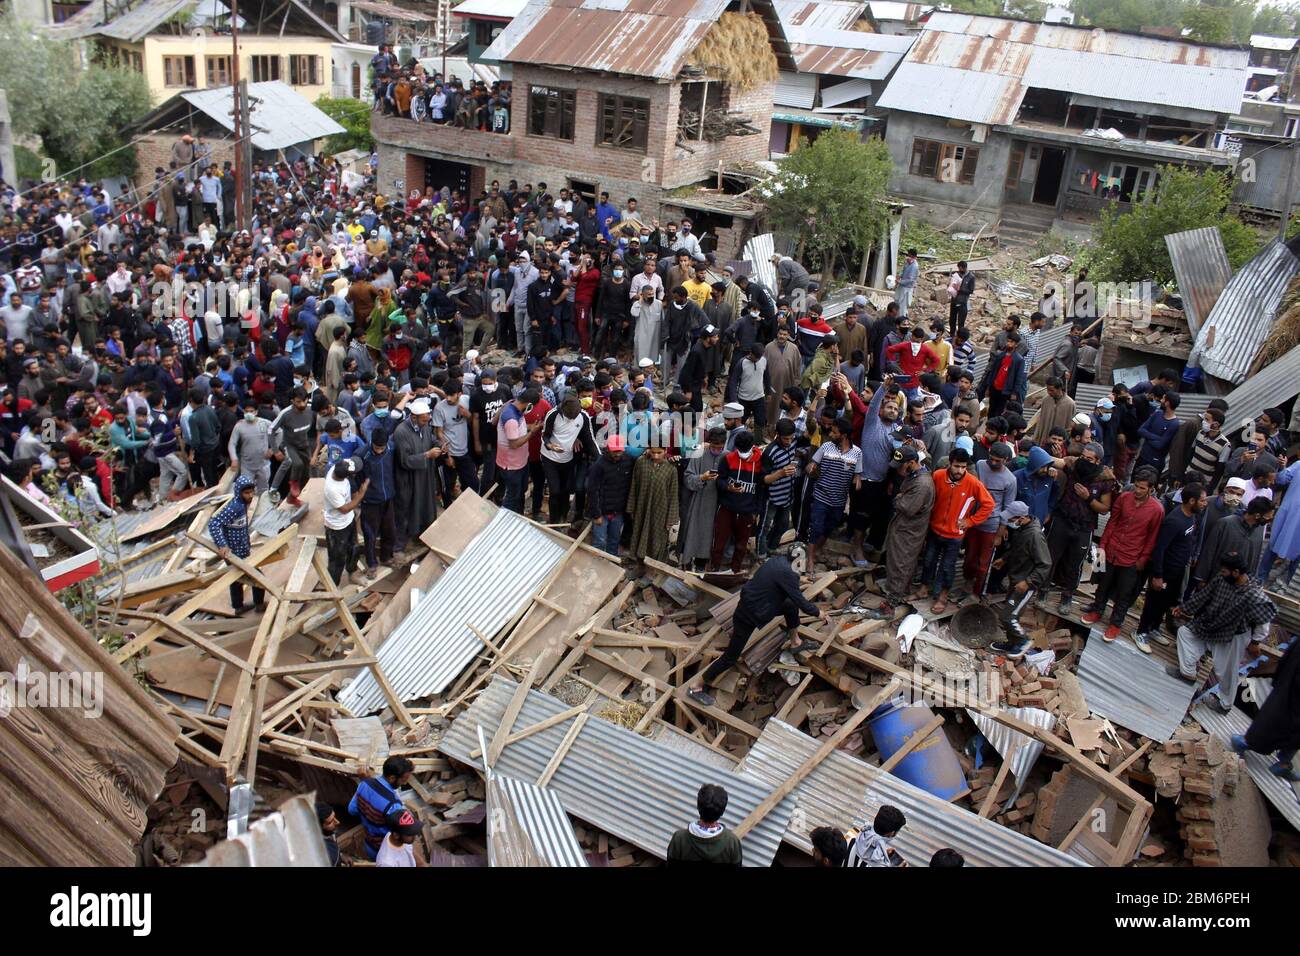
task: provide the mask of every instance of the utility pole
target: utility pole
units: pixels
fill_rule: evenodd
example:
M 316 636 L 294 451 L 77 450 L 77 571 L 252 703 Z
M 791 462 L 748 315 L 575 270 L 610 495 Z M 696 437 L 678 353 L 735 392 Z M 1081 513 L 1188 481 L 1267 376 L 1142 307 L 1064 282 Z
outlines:
M 450 28 L 450 9 L 449 0 L 438 0 L 438 8 L 440 43 L 442 50 L 442 68 L 441 73 L 443 84 L 447 83 L 447 68 L 446 64 L 448 43 Z
M 234 144 L 235 148 L 234 163 L 236 228 L 241 230 L 248 228 L 248 205 L 246 197 L 246 188 L 250 171 L 244 162 L 244 141 L 248 136 L 246 87 L 240 76 L 240 56 L 238 40 L 238 0 L 230 0 L 232 44 L 232 65 L 231 74 Z

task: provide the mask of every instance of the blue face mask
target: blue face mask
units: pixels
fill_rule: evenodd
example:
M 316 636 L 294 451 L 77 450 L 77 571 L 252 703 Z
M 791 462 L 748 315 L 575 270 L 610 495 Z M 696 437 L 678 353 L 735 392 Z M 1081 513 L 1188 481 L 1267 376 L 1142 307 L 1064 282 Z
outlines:
M 1098 416 L 1101 422 L 1107 422 L 1111 420 L 1112 415 L 1109 413 L 1104 413 Z
M 386 418 L 390 411 L 386 408 L 377 408 L 373 410 L 376 417 L 382 418 Z

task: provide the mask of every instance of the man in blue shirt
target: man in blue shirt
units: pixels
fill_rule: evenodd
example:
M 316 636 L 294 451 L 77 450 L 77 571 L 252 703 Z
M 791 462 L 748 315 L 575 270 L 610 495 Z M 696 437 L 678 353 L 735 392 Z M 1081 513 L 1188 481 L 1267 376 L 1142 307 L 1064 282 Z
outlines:
M 1175 392 L 1165 392 L 1160 400 L 1160 408 L 1152 413 L 1138 430 L 1143 442 L 1137 461 L 1137 467 L 1148 466 L 1155 468 L 1158 474 L 1163 471 L 1169 448 L 1178 430 L 1180 424 L 1176 411 L 1180 403 L 1180 395 Z
M 356 454 L 362 468 L 359 477 L 370 482 L 361 503 L 361 521 L 368 574 L 374 575 L 380 561 L 387 563 L 392 560 L 397 539 L 395 515 L 396 491 L 394 453 L 389 440 L 389 434 L 384 428 L 377 428 L 371 432 L 368 444 Z
M 881 550 L 892 513 L 891 498 L 887 493 L 886 485 L 895 447 L 891 436 L 899 415 L 896 387 L 892 376 L 886 376 L 884 383 L 877 386 L 866 413 L 858 442 L 862 453 L 859 469 L 860 485 L 852 494 L 850 501 L 850 522 L 853 533 L 853 561 L 860 566 L 865 566 L 866 557 L 863 551 L 864 537 L 873 550 Z
M 609 192 L 602 192 L 596 208 L 596 218 L 601 235 L 612 242 L 610 227 L 621 221 L 621 215 L 616 206 L 609 202 Z
M 403 805 L 396 792 L 397 788 L 404 786 L 409 781 L 414 768 L 410 760 L 399 756 L 390 756 L 384 762 L 382 776 L 362 779 L 348 805 L 348 812 L 360 818 L 365 831 L 364 845 L 368 858 L 373 861 L 391 828 L 388 819 L 390 812 L 403 809 Z

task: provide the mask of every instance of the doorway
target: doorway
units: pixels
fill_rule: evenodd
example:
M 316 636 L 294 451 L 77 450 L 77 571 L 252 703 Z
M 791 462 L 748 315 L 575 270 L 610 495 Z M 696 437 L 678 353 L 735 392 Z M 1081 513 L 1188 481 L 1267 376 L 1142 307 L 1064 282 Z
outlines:
M 1041 150 L 1041 154 L 1032 196 L 1032 201 L 1036 204 L 1049 205 L 1055 207 L 1059 194 L 1066 163 L 1067 151 L 1061 148 L 1043 146 Z
M 424 164 L 425 169 L 424 186 L 432 186 L 436 191 L 446 187 L 463 195 L 468 195 L 471 187 L 471 167 L 467 164 L 425 157 Z

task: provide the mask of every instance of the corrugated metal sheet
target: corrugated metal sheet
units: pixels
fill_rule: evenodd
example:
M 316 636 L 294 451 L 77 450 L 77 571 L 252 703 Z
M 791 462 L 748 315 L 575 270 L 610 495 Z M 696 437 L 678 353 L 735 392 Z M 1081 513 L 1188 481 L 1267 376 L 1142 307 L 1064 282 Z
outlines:
M 1299 345 L 1251 377 L 1223 398 L 1228 404 L 1227 420 L 1231 423 L 1257 418 L 1264 408 L 1280 406 L 1300 392 L 1300 347 Z
M 485 59 L 510 63 L 526 63 L 615 73 L 669 81 L 679 73 L 687 58 L 728 5 L 726 0 L 533 0 L 517 15 L 483 54 Z
M 932 15 L 880 99 L 879 106 L 993 125 L 1009 125 L 1014 121 L 1026 89 L 1033 87 L 1132 102 L 1159 104 L 1216 113 L 1236 113 L 1247 76 L 1248 51 L 1207 47 L 1180 41 L 1126 35 L 1059 24 L 1044 24 L 939 12 Z
M 10 676 L 0 722 L 0 866 L 134 866 L 138 839 L 148 823 L 147 810 L 162 789 L 167 773 L 176 762 L 178 729 L 125 669 L 118 665 L 7 546 L 0 551 L 0 644 L 0 671 Z M 80 699 L 60 693 L 58 707 L 41 706 L 18 689 L 17 675 L 26 672 L 34 679 L 52 672 L 63 675 L 62 690 L 72 691 L 71 676 L 79 675 Z M 24 677 L 23 690 L 34 684 Z
M 792 47 L 800 72 L 881 80 L 887 77 L 898 64 L 913 42 L 913 37 L 817 27 L 791 26 L 786 28 L 786 36 Z
M 725 787 L 730 799 L 722 822 L 734 827 L 769 794 L 772 788 L 746 775 L 733 774 L 701 762 L 595 716 L 587 720 L 548 784 L 559 795 L 566 812 L 663 859 L 673 832 L 697 818 L 696 799 L 699 787 L 708 782 Z M 440 751 L 460 761 L 473 764 L 469 754 L 478 747 L 478 726 L 490 741 L 517 685 L 507 678 L 497 677 L 453 724 L 439 743 Z M 536 781 L 570 729 L 571 722 L 565 722 L 506 746 L 493 769 L 522 780 Z M 787 826 L 795 801 L 790 796 L 762 820 L 742 841 L 746 866 L 769 866 Z M 514 727 L 525 728 L 567 708 L 560 700 L 535 690 L 528 694 Z
M 807 109 L 811 109 L 816 100 L 819 79 L 813 74 L 781 71 L 778 76 L 774 99 L 776 105 Z
M 970 866 L 1081 866 L 1079 861 L 1029 837 L 938 798 L 843 751 L 836 751 L 824 760 L 797 786 L 798 808 L 783 839 L 804 852 L 811 852 L 810 833 L 820 825 L 842 829 L 871 823 L 882 804 L 894 805 L 903 811 L 908 823 L 893 842 L 896 848 L 913 865 L 925 866 L 937 850 L 947 847 L 960 851 Z M 782 783 L 816 750 L 821 743 L 782 721 L 770 720 L 742 763 L 742 773 L 772 788 Z
M 978 712 L 967 710 L 968 714 L 984 736 L 1005 761 L 1011 761 L 1011 771 L 1017 783 L 1016 789 L 1007 802 L 1008 807 L 1018 797 L 1034 765 L 1044 749 L 1043 743 L 989 717 Z M 1055 727 L 1057 718 L 1049 712 L 1036 708 L 1007 707 L 999 709 L 1011 716 L 1032 725 L 1051 732 Z
M 1184 311 L 1192 334 L 1196 335 L 1202 323 L 1210 314 L 1231 277 L 1232 272 L 1218 227 L 1212 226 L 1165 235 L 1165 243 L 1170 255 Z
M 1167 673 L 1163 659 L 1140 652 L 1127 638 L 1108 643 L 1101 640 L 1100 631 L 1093 629 L 1086 643 L 1077 674 L 1091 712 L 1158 742 L 1168 741 L 1186 714 L 1192 699 L 1192 685 Z
M 355 9 L 380 18 L 413 23 L 430 23 L 436 20 L 435 8 L 426 13 L 422 13 L 377 0 L 352 0 L 351 6 Z
M 790 27 L 800 26 L 829 29 L 848 30 L 864 15 L 868 3 L 839 0 L 820 0 L 813 2 L 806 0 L 775 0 L 775 7 L 788 36 Z
M 1300 793 L 1295 785 L 1271 773 L 1268 768 L 1275 762 L 1273 755 L 1263 755 L 1248 750 L 1244 758 L 1247 770 L 1251 778 L 1269 800 L 1292 826 L 1300 830 Z M 1202 703 L 1192 710 L 1192 715 L 1206 731 L 1213 734 L 1230 746 L 1231 737 L 1235 734 L 1245 734 L 1252 720 L 1235 706 L 1229 714 L 1220 714 L 1207 704 Z
M 471 539 L 466 549 L 380 647 L 377 656 L 388 680 L 404 701 L 440 693 L 485 647 L 471 629 L 470 624 L 490 639 L 521 610 L 564 554 L 564 548 L 522 517 L 501 508 L 486 527 Z M 357 716 L 372 713 L 385 706 L 385 697 L 370 671 L 366 669 L 338 694 L 340 702 Z
M 495 867 L 584 867 L 588 864 L 558 794 L 549 788 L 544 788 L 494 772 L 487 781 L 487 826 L 489 865 Z
M 283 803 L 278 811 L 253 823 L 247 832 L 216 844 L 197 867 L 330 867 L 312 795 L 298 795 Z
M 106 22 L 103 16 L 105 9 L 105 4 L 91 4 L 64 23 L 50 26 L 47 31 L 53 36 L 63 39 L 71 39 L 99 35 L 132 42 L 137 42 L 168 19 L 197 5 L 196 0 L 146 0 L 134 8 Z
M 1244 381 L 1259 349 L 1269 332 L 1288 282 L 1300 269 L 1300 262 L 1285 244 L 1275 238 L 1232 276 L 1196 338 L 1192 353 L 1206 373 L 1238 385 Z
M 735 770 L 739 760 L 709 748 L 690 735 L 668 724 L 660 722 L 656 724 L 653 739 L 664 746 L 681 752 L 700 762 L 729 771 Z
M 452 9 L 453 16 L 476 16 L 506 19 L 511 19 L 518 15 L 527 5 L 527 0 L 466 0 Z
M 1215 396 L 1203 394 L 1180 393 L 1180 403 L 1176 413 L 1180 421 L 1190 421 L 1198 419 L 1202 416 Z M 1110 394 L 1110 386 L 1096 383 L 1080 383 L 1076 390 L 1076 405 L 1079 411 L 1092 411 L 1100 399 Z M 1149 366 L 1149 371 L 1153 374 L 1159 372 L 1158 368 Z
M 1250 47 L 1257 49 L 1280 51 L 1289 51 L 1295 48 L 1297 41 L 1297 37 L 1284 37 L 1252 34 L 1250 38 Z
M 343 127 L 281 80 L 248 84 L 250 95 L 260 100 L 256 108 L 254 127 L 262 130 L 253 132 L 252 145 L 259 150 L 274 151 L 346 131 Z M 231 86 L 180 93 L 183 99 L 224 128 L 233 131 L 232 103 L 233 99 Z
M 770 232 L 752 237 L 745 245 L 742 254 L 744 259 L 751 263 L 752 274 L 775 295 L 777 287 L 775 267 L 771 264 L 770 259 L 774 252 L 774 236 Z
M 902 2 L 898 0 L 872 0 L 867 5 L 872 16 L 877 22 L 891 20 L 909 23 L 915 23 L 924 15 L 934 10 L 932 5 Z
M 821 107 L 827 109 L 864 97 L 870 96 L 873 89 L 872 85 L 869 81 L 861 79 L 851 79 L 833 86 L 822 88 Z

